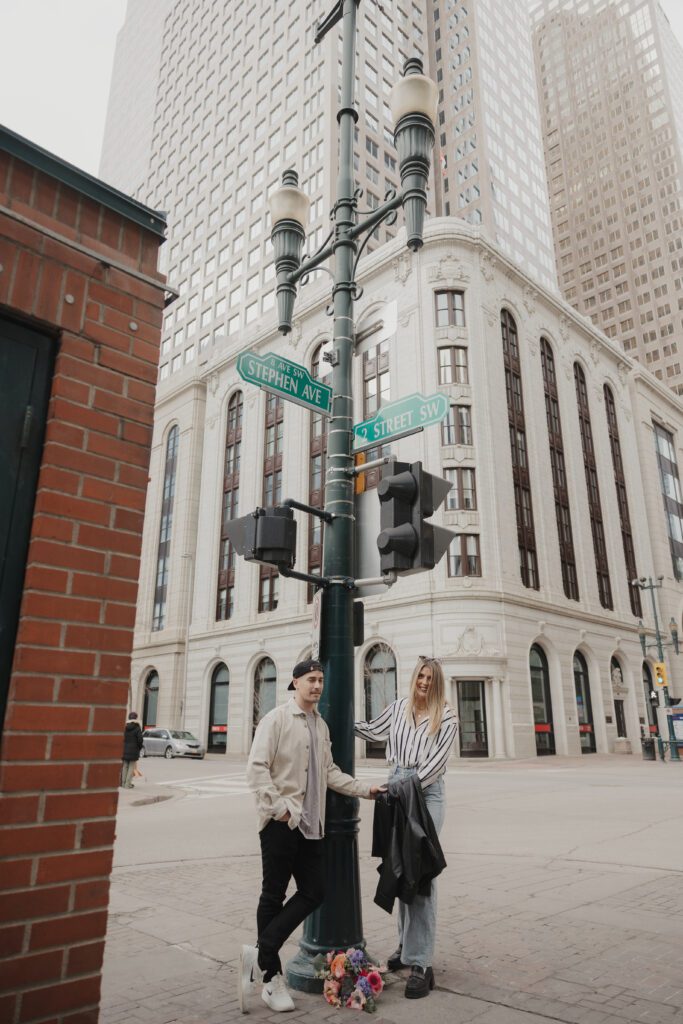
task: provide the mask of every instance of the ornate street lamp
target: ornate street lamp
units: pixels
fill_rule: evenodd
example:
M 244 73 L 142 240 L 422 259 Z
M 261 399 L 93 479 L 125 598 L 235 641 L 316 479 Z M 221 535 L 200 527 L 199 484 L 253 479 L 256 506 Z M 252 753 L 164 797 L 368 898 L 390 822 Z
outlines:
M 399 166 L 403 195 L 403 203 L 407 234 L 407 246 L 416 252 L 423 244 L 423 228 L 427 197 L 427 185 L 431 160 L 431 151 L 435 142 L 435 125 L 437 116 L 438 92 L 436 84 L 422 73 L 422 62 L 418 57 L 406 60 L 404 67 L 404 77 L 393 87 L 390 98 L 390 107 L 395 124 L 394 142 L 399 158 Z
M 438 92 L 436 85 L 423 75 L 419 59 L 406 60 L 404 75 L 392 92 L 391 101 L 402 188 L 399 194 L 390 189 L 380 206 L 359 216 L 358 202 L 363 192 L 355 187 L 353 159 L 354 127 L 358 117 L 354 102 L 356 22 L 359 0 L 337 0 L 330 14 L 318 24 L 315 40 L 319 42 L 332 26 L 343 20 L 338 172 L 332 232 L 312 256 L 301 259 L 309 206 L 294 171 L 285 171 L 281 186 L 269 197 L 276 273 L 279 330 L 286 335 L 291 329 L 297 281 L 334 255 L 332 386 L 331 414 L 326 463 L 325 518 L 322 576 L 322 623 L 319 654 L 325 670 L 325 687 L 320 710 L 329 725 L 335 762 L 345 771 L 354 772 L 354 656 L 353 637 L 354 543 L 354 486 L 352 364 L 355 345 L 354 303 L 359 294 L 355 273 L 364 248 L 376 226 L 396 219 L 398 207 L 404 206 L 408 247 L 416 251 L 422 244 L 431 151 L 434 144 Z M 288 983 L 297 990 L 320 991 L 321 983 L 315 976 L 313 960 L 318 953 L 364 944 L 358 862 L 358 802 L 328 792 L 326 823 L 326 900 L 322 907 L 307 919 L 299 953 L 287 966 Z

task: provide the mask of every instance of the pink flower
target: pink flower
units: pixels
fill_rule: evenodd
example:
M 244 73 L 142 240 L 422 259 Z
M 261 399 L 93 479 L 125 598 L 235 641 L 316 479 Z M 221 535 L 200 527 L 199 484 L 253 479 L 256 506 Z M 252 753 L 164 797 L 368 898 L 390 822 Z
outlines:
M 362 992 L 356 987 L 346 1002 L 346 1007 L 363 1011 L 366 1001 L 366 999 Z
M 340 983 L 332 979 L 328 979 L 324 981 L 323 993 L 326 1000 L 330 1005 L 337 1007 L 341 1006 L 341 1001 L 339 997 Z
M 339 953 L 332 959 L 330 966 L 330 972 L 334 978 L 340 979 L 344 977 L 346 972 L 346 955 L 343 953 Z
M 372 970 L 366 976 L 374 995 L 380 993 L 383 989 L 384 985 L 382 977 L 377 970 Z

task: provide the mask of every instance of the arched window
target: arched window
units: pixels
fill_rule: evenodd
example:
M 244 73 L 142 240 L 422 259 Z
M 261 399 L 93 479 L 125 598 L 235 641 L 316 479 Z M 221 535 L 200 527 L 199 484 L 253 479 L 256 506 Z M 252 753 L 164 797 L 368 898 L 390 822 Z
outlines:
M 179 433 L 178 425 L 174 425 L 169 433 L 167 441 L 158 550 L 152 629 L 154 631 L 162 630 L 165 624 L 173 511 L 175 490 Z
M 256 668 L 254 678 L 252 732 L 255 732 L 257 725 L 267 712 L 276 707 L 276 685 L 277 679 L 275 666 L 272 660 L 266 656 L 259 662 Z
M 621 666 L 618 660 L 612 656 L 610 663 L 610 675 L 615 712 L 615 719 L 617 730 L 617 736 L 620 738 L 626 738 L 627 734 L 623 695 L 624 691 L 623 675 Z
M 387 644 L 379 643 L 370 648 L 365 657 L 363 674 L 364 682 L 365 716 L 367 721 L 377 717 L 397 696 L 396 663 L 393 651 Z M 368 742 L 366 744 L 366 757 L 384 757 L 385 742 Z
M 528 466 L 524 411 L 517 328 L 514 318 L 507 310 L 502 309 L 500 318 L 503 347 L 514 491 L 521 579 L 525 587 L 539 590 L 539 583 L 530 479 Z
M 315 410 L 311 415 L 311 423 L 309 453 L 309 505 L 318 508 L 324 508 L 325 464 L 327 445 L 328 418 Z M 315 516 L 309 516 L 308 561 L 308 572 L 316 574 L 322 571 L 322 520 Z M 321 360 L 324 344 L 320 344 L 315 351 L 312 361 L 311 375 L 315 380 L 320 379 Z M 308 593 L 309 602 L 313 597 L 313 586 L 309 584 Z
M 582 753 L 596 752 L 596 746 L 588 669 L 586 661 L 583 655 L 578 651 L 574 653 L 573 665 L 578 721 Z
M 642 618 L 642 612 L 639 588 L 632 583 L 637 577 L 635 557 L 626 488 L 621 451 L 617 416 L 614 398 L 609 386 L 605 384 L 603 389 L 617 496 L 623 547 L 627 572 L 627 583 L 632 613 L 638 618 Z
M 225 753 L 227 744 L 228 703 L 230 676 L 226 664 L 221 663 L 214 670 L 211 680 L 207 748 L 209 752 Z
M 282 500 L 282 474 L 284 401 L 276 395 L 267 393 L 266 397 L 262 503 L 264 507 L 277 506 Z M 274 610 L 278 603 L 278 570 L 274 565 L 260 564 L 259 569 L 259 595 L 258 612 Z
M 594 449 L 587 389 L 584 372 L 579 363 L 574 363 L 574 374 L 588 499 L 598 587 L 600 603 L 605 608 L 612 609 L 613 605 L 601 505 L 597 468 Z
M 221 532 L 218 574 L 216 620 L 225 620 L 230 618 L 234 610 L 235 553 L 226 533 L 227 525 L 230 520 L 238 516 L 243 408 L 243 399 L 242 392 L 238 391 L 231 397 L 228 407 L 226 442 L 224 464 L 223 493 L 221 517 Z
M 548 341 L 542 337 L 540 343 L 550 455 L 552 472 L 555 508 L 559 542 L 563 588 L 566 597 L 579 601 L 579 595 L 566 474 L 556 376 L 553 352 Z
M 157 671 L 151 671 L 148 675 L 145 681 L 143 711 L 143 728 L 157 725 L 157 714 L 159 690 L 159 677 Z
M 531 647 L 529 659 L 536 751 L 539 756 L 556 754 L 555 743 L 549 671 L 547 657 L 541 645 L 535 644 Z

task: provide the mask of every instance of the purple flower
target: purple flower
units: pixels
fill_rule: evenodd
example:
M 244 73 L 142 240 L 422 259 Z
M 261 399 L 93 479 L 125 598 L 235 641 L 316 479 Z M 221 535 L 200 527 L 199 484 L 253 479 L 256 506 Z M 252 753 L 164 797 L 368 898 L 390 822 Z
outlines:
M 372 987 L 367 977 L 365 976 L 360 976 L 357 981 L 356 987 L 360 989 L 366 998 L 372 995 Z

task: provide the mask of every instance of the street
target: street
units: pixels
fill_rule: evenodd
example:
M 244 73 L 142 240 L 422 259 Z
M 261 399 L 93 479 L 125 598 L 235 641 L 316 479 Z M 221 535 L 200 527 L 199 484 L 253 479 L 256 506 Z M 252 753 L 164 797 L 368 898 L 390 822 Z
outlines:
M 449 866 L 439 880 L 439 913 L 435 962 L 436 990 L 417 1007 L 424 1020 L 471 1024 L 543 1024 L 550 1021 L 583 1024 L 621 1024 L 625 1021 L 683 1024 L 683 853 L 683 812 L 680 801 L 683 765 L 643 762 L 639 757 L 593 756 L 508 763 L 457 761 L 446 774 L 447 816 L 441 839 Z M 218 1024 L 239 1019 L 234 975 L 242 942 L 254 942 L 254 916 L 261 877 L 254 808 L 244 780 L 244 759 L 213 755 L 200 762 L 148 758 L 140 762 L 146 777 L 121 795 L 103 983 L 101 1024 Z M 360 844 L 364 923 L 368 951 L 383 961 L 396 946 L 395 921 L 373 904 L 376 863 L 369 858 L 372 806 L 362 800 Z M 416 1006 L 403 998 L 404 976 L 390 975 L 378 1006 L 377 1023 L 414 1020 Z M 321 996 L 295 994 L 297 1009 L 289 1018 L 337 1019 Z M 386 775 L 383 761 L 360 763 L 357 775 L 382 781 Z M 251 1018 L 274 1019 L 256 992 Z

